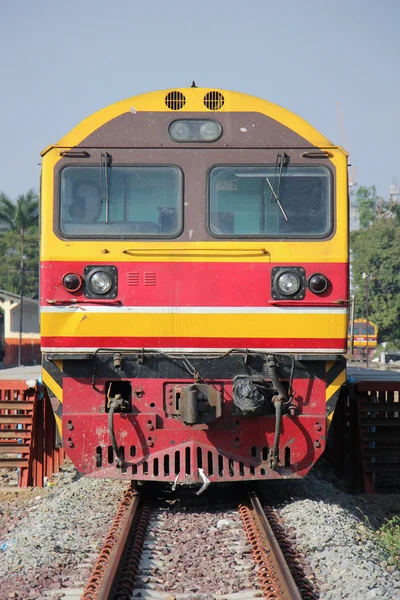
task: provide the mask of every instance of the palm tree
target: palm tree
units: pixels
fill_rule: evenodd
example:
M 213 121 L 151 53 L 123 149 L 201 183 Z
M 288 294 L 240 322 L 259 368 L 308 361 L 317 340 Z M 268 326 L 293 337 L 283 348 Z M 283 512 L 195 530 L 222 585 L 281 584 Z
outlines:
M 9 292 L 20 293 L 32 297 L 37 296 L 38 289 L 38 221 L 39 207 L 38 196 L 34 190 L 30 189 L 26 194 L 20 194 L 14 203 L 4 192 L 0 192 L 0 288 L 6 288 Z
M 27 231 L 31 228 L 37 228 L 38 224 L 38 196 L 34 190 L 30 189 L 26 194 L 20 194 L 14 203 L 5 193 L 0 192 L 0 236 L 4 235 L 5 233 Z

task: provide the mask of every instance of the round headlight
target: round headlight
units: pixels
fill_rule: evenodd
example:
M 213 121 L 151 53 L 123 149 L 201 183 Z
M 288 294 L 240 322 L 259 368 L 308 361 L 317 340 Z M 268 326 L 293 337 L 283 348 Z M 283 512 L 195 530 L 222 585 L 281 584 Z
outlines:
M 91 291 L 95 294 L 105 294 L 111 289 L 112 285 L 112 278 L 108 273 L 104 271 L 98 270 L 93 273 L 89 278 L 87 284 Z
M 81 286 L 82 282 L 82 278 L 77 274 L 73 273 L 67 273 L 62 279 L 62 284 L 65 289 L 69 292 L 74 292 L 78 291 Z
M 308 281 L 308 286 L 311 291 L 316 294 L 320 294 L 324 292 L 327 288 L 329 284 L 328 280 L 327 279 L 324 275 L 318 273 L 311 276 L 310 277 Z
M 170 125 L 169 130 L 170 135 L 174 140 L 181 141 L 188 141 L 190 138 L 190 131 L 189 127 L 187 123 L 183 121 L 175 121 Z
M 201 140 L 208 141 L 215 141 L 221 136 L 222 132 L 222 127 L 218 122 L 214 121 L 205 121 L 200 127 L 200 136 Z
M 286 271 L 279 275 L 276 281 L 276 284 L 281 294 L 286 295 L 292 295 L 296 294 L 299 290 L 301 285 L 301 281 L 298 275 L 294 272 L 290 272 Z

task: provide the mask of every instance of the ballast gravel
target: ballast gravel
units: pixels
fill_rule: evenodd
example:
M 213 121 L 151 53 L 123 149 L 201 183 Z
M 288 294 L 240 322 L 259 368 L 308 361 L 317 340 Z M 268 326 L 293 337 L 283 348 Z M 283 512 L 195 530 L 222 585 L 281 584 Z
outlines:
M 153 518 L 149 524 L 136 586 L 141 592 L 140 597 L 146 598 L 149 589 L 169 593 L 172 597 L 176 594 L 188 594 L 195 599 L 203 596 L 208 600 L 246 590 L 256 594 L 258 589 L 256 569 L 238 511 L 198 510 L 183 511 L 178 504 L 178 508 L 172 507 L 171 513 L 163 510 L 153 512 Z
M 355 495 L 346 493 L 335 487 L 342 482 L 334 478 L 336 485 L 326 480 L 326 473 L 318 467 L 302 481 L 288 481 L 272 484 L 269 494 L 276 499 L 281 498 L 281 504 L 277 509 L 285 529 L 289 528 L 289 536 L 299 551 L 305 563 L 310 566 L 321 600 L 372 600 L 380 597 L 389 600 L 400 599 L 400 571 L 391 566 L 389 558 L 377 541 L 376 530 L 387 520 L 400 513 L 400 494 L 374 495 Z
M 67 464 L 62 472 L 54 477 L 53 488 L 0 492 L 0 600 L 34 600 L 48 598 L 45 592 L 62 588 L 84 587 L 97 555 L 107 534 L 127 483 L 114 480 L 100 480 L 80 478 L 72 464 Z
M 93 568 L 95 560 L 107 534 L 123 493 L 127 486 L 126 482 L 80 478 L 72 465 L 66 464 L 62 473 L 55 476 L 51 487 L 20 491 L 0 489 L 0 600 L 55 600 L 63 597 L 62 590 L 69 588 L 83 588 Z M 400 572 L 393 567 L 379 545 L 374 529 L 399 512 L 400 494 L 376 495 L 353 495 L 340 490 L 341 481 L 328 481 L 325 470 L 320 468 L 310 473 L 305 480 L 290 480 L 278 482 L 267 482 L 259 486 L 271 499 L 282 522 L 286 527 L 307 568 L 307 574 L 315 583 L 320 600 L 368 600 L 377 598 L 400 599 Z M 179 543 L 180 530 L 175 531 L 176 509 L 171 507 L 171 517 L 166 510 L 162 518 L 162 526 L 168 539 L 173 542 L 167 552 L 174 566 L 168 579 L 175 589 L 168 592 L 172 599 L 180 588 L 179 573 L 179 557 L 185 556 L 185 543 L 192 545 L 193 590 L 199 583 L 195 578 L 201 571 L 201 553 L 213 553 L 213 540 L 219 537 L 217 523 L 220 517 L 202 522 L 201 512 L 188 518 L 183 533 L 187 542 Z M 255 584 L 251 571 L 238 568 L 238 585 Z M 238 567 L 247 567 L 247 555 L 236 556 L 233 542 L 231 555 L 221 560 L 235 561 L 239 557 Z M 192 542 L 191 535 L 195 529 L 197 536 Z M 231 513 L 222 517 L 232 521 Z M 220 590 L 221 579 L 215 586 Z M 208 577 L 213 580 L 211 570 Z

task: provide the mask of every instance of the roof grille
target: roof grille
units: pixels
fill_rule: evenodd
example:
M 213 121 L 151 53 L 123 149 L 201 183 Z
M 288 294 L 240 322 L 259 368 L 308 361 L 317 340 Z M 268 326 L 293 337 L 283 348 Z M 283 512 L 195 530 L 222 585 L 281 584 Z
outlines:
M 220 110 L 223 106 L 225 101 L 224 97 L 220 92 L 216 91 L 211 91 L 206 94 L 204 98 L 204 105 L 210 110 Z
M 165 99 L 165 103 L 168 108 L 172 110 L 179 110 L 183 108 L 183 107 L 186 103 L 186 98 L 181 92 L 177 91 L 173 91 L 168 93 Z

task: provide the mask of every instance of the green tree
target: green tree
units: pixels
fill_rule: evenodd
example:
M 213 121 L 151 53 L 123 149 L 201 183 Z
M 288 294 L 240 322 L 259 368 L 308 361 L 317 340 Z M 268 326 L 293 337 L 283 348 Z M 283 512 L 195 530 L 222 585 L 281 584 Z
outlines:
M 18 294 L 21 290 L 22 259 L 24 255 L 24 281 L 23 294 L 28 297 L 38 297 L 38 284 L 39 262 L 38 242 L 39 232 L 38 222 L 39 206 L 37 194 L 31 189 L 25 194 L 20 195 L 14 202 L 4 193 L 0 191 L 0 288 Z
M 366 292 L 368 288 L 369 319 L 379 327 L 379 340 L 388 342 L 396 346 L 400 347 L 400 221 L 397 215 L 397 206 L 390 207 L 390 203 L 380 204 L 373 215 L 373 222 L 364 229 L 352 232 L 351 236 L 352 266 L 352 291 L 357 295 L 356 312 L 356 317 L 366 317 Z
M 360 221 L 360 229 L 367 229 L 370 224 L 374 221 L 376 214 L 376 207 L 377 203 L 376 190 L 375 186 L 366 187 L 360 186 L 357 190 L 355 197 L 355 204 L 358 209 Z

